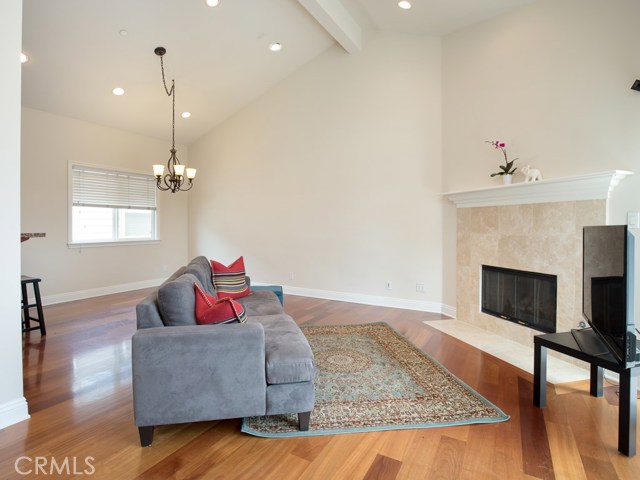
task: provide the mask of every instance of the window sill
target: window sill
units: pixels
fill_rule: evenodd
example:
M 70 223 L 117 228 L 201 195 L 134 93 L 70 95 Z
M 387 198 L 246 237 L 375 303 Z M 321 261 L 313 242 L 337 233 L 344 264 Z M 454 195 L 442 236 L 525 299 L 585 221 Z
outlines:
M 143 240 L 139 241 L 128 241 L 106 242 L 77 243 L 67 243 L 68 248 L 81 248 L 104 247 L 131 246 L 146 245 L 153 245 L 160 244 L 161 240 Z

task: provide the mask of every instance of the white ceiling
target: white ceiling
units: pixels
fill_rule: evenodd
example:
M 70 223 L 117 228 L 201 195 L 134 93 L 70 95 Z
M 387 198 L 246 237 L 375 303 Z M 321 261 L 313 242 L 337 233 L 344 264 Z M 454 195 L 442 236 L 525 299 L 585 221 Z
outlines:
M 531 3 L 536 0 L 411 0 L 412 6 L 411 10 L 403 10 L 397 7 L 397 0 L 340 0 L 363 27 L 372 29 L 387 30 L 417 34 L 438 35 L 444 35 Z
M 534 0 L 414 0 L 412 9 L 406 12 L 398 8 L 394 0 L 224 0 L 215 8 L 207 8 L 203 0 L 24 0 L 23 31 L 23 50 L 31 59 L 23 67 L 23 105 L 29 107 L 161 139 L 170 139 L 171 101 L 164 92 L 158 57 L 152 52 L 156 46 L 164 46 L 167 50 L 164 60 L 167 80 L 176 79 L 176 143 L 190 144 L 335 43 L 333 30 L 322 26 L 302 4 L 313 3 L 324 9 L 340 2 L 362 29 L 386 30 L 419 34 L 442 35 L 526 4 Z M 282 42 L 283 50 L 274 54 L 267 47 L 272 42 Z M 116 97 L 110 91 L 118 86 L 127 90 L 124 96 Z M 186 121 L 178 115 L 186 109 L 193 114 Z

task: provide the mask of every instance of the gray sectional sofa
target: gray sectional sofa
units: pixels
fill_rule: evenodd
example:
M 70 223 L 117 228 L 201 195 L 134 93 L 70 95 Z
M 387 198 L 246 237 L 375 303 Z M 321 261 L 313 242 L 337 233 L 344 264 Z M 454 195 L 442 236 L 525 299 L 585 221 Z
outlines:
M 132 376 L 135 424 L 139 427 L 141 446 L 152 445 L 154 426 L 170 424 L 277 414 L 297 413 L 301 431 L 308 429 L 315 398 L 313 383 L 315 372 L 313 354 L 305 337 L 293 319 L 284 313 L 283 306 L 272 290 L 261 290 L 239 299 L 248 317 L 247 322 L 218 325 L 197 325 L 195 318 L 195 297 L 193 285 L 196 281 L 210 294 L 214 293 L 210 262 L 200 255 L 178 270 L 155 291 L 139 303 L 136 308 L 138 330 L 132 337 Z

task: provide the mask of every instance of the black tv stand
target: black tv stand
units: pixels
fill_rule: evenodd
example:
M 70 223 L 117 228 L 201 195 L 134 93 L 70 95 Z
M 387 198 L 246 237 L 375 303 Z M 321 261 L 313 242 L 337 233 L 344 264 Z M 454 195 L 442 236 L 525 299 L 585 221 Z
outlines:
M 604 342 L 593 329 L 589 328 L 583 329 L 572 329 L 571 333 L 580 349 L 584 353 L 595 356 L 605 355 L 610 352 Z
M 625 455 L 634 456 L 636 452 L 637 396 L 638 378 L 640 374 L 640 364 L 626 369 L 621 366 L 609 352 L 603 355 L 592 355 L 583 351 L 576 341 L 572 332 L 553 333 L 534 336 L 534 405 L 541 408 L 546 406 L 546 369 L 547 349 L 551 349 L 586 362 L 590 364 L 590 395 L 597 397 L 601 397 L 603 393 L 603 379 L 604 369 L 618 373 L 620 377 L 619 395 L 618 442 L 618 450 Z

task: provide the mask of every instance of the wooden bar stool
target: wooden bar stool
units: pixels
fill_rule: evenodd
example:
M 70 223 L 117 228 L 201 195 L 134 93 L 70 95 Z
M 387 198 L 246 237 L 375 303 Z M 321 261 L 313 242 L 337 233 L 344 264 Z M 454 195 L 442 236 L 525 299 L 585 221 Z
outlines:
M 23 313 L 22 324 L 22 332 L 28 332 L 34 330 L 40 330 L 41 335 L 46 335 L 46 331 L 44 318 L 40 294 L 39 285 L 41 279 L 22 275 L 21 278 L 22 300 L 22 308 Z M 35 303 L 29 304 L 27 289 L 28 284 L 32 284 L 35 298 Z M 30 315 L 30 310 L 29 309 L 35 307 L 37 311 L 37 318 Z M 31 321 L 37 322 L 38 326 L 31 326 Z

